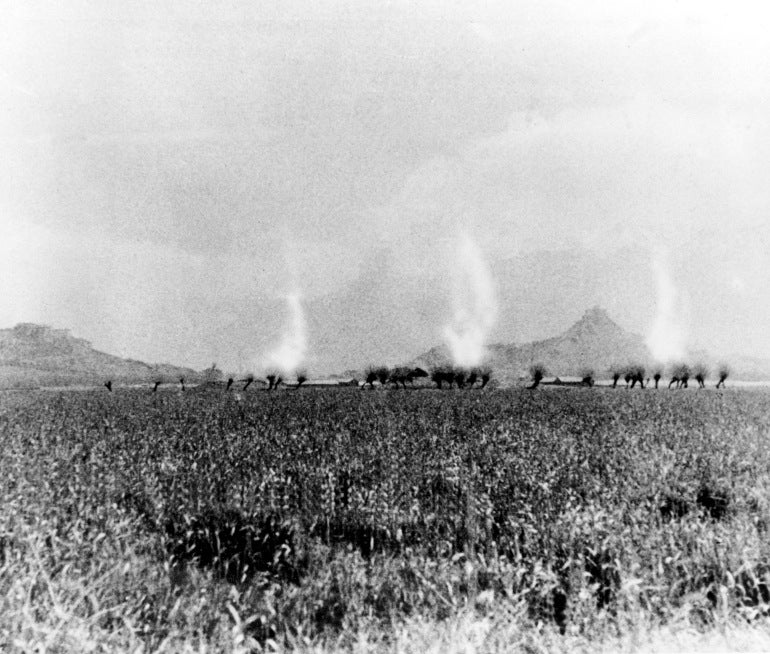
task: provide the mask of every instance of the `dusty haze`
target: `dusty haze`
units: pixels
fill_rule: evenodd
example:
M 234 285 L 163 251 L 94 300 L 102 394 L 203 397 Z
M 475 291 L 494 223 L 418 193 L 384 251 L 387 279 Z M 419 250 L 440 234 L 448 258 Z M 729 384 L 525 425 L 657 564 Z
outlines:
M 177 3 L 18 2 L 3 11 L 0 46 L 0 327 L 28 320 L 70 329 L 102 350 L 149 361 L 244 370 L 283 343 L 293 319 L 286 295 L 301 295 L 307 339 L 302 364 L 315 371 L 405 360 L 442 341 L 456 314 L 452 282 L 457 263 L 456 234 L 461 227 L 482 254 L 496 288 L 496 320 L 485 338 L 491 342 L 526 341 L 559 333 L 599 303 L 625 328 L 647 335 L 661 332 L 661 274 L 674 291 L 673 315 L 684 346 L 769 357 L 770 207 L 770 43 L 762 4 L 637 3 L 624 9 L 616 3 L 404 3 L 222 3 L 183 8 Z M 667 252 L 664 274 L 656 256 Z

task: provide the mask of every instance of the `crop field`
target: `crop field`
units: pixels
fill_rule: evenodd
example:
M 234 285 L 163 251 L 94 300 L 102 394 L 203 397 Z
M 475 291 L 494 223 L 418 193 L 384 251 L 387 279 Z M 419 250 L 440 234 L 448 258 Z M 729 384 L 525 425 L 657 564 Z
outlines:
M 576 388 L 529 391 L 524 389 L 475 391 L 318 389 L 276 392 L 149 392 L 140 390 L 7 393 L 0 400 L 0 650 L 112 651 L 255 650 L 327 643 L 352 649 L 364 633 L 389 647 L 398 624 L 416 619 L 438 624 L 469 614 L 501 624 L 515 620 L 525 632 L 594 637 L 638 624 L 682 624 L 705 630 L 722 620 L 757 625 L 770 605 L 770 393 L 764 390 L 642 390 Z

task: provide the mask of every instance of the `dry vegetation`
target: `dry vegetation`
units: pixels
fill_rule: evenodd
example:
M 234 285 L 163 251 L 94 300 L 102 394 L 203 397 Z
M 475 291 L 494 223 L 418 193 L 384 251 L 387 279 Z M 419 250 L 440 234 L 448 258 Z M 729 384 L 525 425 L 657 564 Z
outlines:
M 604 389 L 573 389 L 539 393 L 525 391 L 370 393 L 344 389 L 298 393 L 101 392 L 6 394 L 0 406 L 0 651 L 217 651 L 295 648 L 307 651 L 358 650 L 450 651 L 449 640 L 467 644 L 466 651 L 592 651 L 600 640 L 610 649 L 644 649 L 644 640 L 673 628 L 692 637 L 718 626 L 767 645 L 764 620 L 770 598 L 770 505 L 768 498 L 770 395 L 764 392 L 617 393 Z

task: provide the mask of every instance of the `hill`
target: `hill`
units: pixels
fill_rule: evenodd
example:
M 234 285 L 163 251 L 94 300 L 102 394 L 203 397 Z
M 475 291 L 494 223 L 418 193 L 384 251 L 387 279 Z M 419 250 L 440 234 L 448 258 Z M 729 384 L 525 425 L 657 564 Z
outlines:
M 152 365 L 139 361 L 117 357 L 94 349 L 89 341 L 72 336 L 68 330 L 30 323 L 21 323 L 12 328 L 0 330 L 0 388 L 24 388 L 44 386 L 75 385 L 100 385 L 109 378 L 117 383 L 150 383 L 157 380 L 168 382 L 175 381 L 182 377 L 192 382 L 199 381 L 203 375 L 191 369 L 165 364 Z
M 653 368 L 653 358 L 642 337 L 626 331 L 614 322 L 604 309 L 597 306 L 587 311 L 580 319 L 561 335 L 547 339 L 519 345 L 511 344 L 495 344 L 488 347 L 488 363 L 495 372 L 495 378 L 504 383 L 511 383 L 527 377 L 530 366 L 535 363 L 542 363 L 550 375 L 571 376 L 581 376 L 590 369 L 599 377 L 607 377 L 613 368 L 637 362 Z M 735 357 L 727 360 L 731 368 L 731 377 L 744 380 L 770 380 L 770 361 L 745 357 Z M 449 352 L 445 346 L 436 346 L 415 359 L 409 364 L 430 369 L 451 362 Z M 703 351 L 691 352 L 687 359 L 691 364 L 702 363 L 714 371 L 720 364 L 720 360 Z

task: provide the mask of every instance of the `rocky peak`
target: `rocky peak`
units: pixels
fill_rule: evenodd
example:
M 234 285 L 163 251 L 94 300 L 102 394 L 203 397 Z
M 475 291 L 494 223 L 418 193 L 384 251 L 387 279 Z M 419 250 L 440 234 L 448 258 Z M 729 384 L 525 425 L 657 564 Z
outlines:
M 615 338 L 624 334 L 623 329 L 613 321 L 605 310 L 599 306 L 596 306 L 586 311 L 582 317 L 573 326 L 569 328 L 565 334 L 566 337 L 583 339 L 588 338 L 592 339 L 596 338 L 605 340 Z

